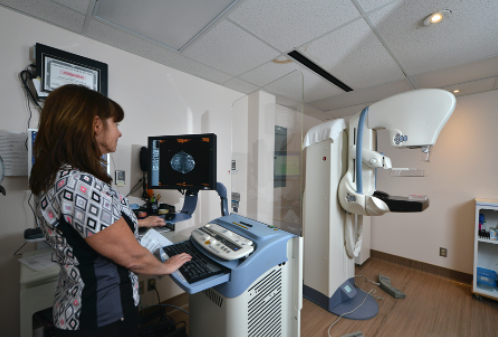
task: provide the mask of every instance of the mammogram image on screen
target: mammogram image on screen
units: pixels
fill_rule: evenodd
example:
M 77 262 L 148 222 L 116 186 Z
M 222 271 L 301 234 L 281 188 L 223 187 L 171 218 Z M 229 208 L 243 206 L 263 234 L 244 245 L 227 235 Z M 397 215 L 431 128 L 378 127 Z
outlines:
M 216 181 L 216 139 L 214 134 L 207 134 L 205 135 L 194 135 L 162 136 L 149 138 L 151 151 L 151 160 L 150 181 L 151 186 L 162 188 L 186 188 L 195 187 L 201 189 L 207 189 L 212 187 Z
M 193 157 L 189 154 L 183 151 L 180 151 L 174 155 L 170 162 L 171 166 L 174 170 L 183 174 L 186 174 L 192 171 L 195 167 L 195 161 Z

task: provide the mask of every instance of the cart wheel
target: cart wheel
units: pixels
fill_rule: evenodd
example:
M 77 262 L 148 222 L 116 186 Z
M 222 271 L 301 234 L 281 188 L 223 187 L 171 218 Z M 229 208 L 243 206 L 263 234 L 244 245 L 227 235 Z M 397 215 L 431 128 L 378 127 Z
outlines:
M 483 299 L 481 295 L 475 294 L 474 295 L 477 300 L 482 301 Z

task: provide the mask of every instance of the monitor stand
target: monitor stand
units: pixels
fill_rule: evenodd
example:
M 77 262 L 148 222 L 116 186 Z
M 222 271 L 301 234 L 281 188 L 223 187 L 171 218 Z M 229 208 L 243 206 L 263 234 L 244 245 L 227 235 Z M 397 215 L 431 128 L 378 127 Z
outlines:
M 186 190 L 185 195 L 184 204 L 181 211 L 175 214 L 174 218 L 166 220 L 166 226 L 174 230 L 174 224 L 178 222 L 185 221 L 191 218 L 196 208 L 198 196 L 198 192 L 201 191 L 197 189 L 195 190 Z M 221 200 L 221 212 L 222 216 L 229 215 L 228 209 L 227 190 L 225 186 L 221 183 L 217 182 L 216 190 Z

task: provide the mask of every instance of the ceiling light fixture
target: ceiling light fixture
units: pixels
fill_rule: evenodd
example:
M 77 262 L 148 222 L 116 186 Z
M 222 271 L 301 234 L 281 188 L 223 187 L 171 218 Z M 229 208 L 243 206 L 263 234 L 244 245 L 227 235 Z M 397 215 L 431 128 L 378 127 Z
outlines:
M 440 23 L 443 19 L 448 18 L 450 17 L 452 13 L 451 10 L 447 9 L 443 9 L 432 14 L 425 18 L 425 19 L 423 23 L 425 26 L 429 26 Z
M 287 55 L 291 57 L 295 60 L 315 73 L 321 76 L 325 79 L 330 82 L 347 92 L 353 91 L 353 89 L 328 72 L 319 66 L 302 54 L 295 50 L 288 53 Z
M 461 91 L 459 89 L 455 89 L 454 91 L 453 89 L 453 93 L 458 93 Z
M 285 64 L 294 62 L 290 59 L 284 56 L 280 56 L 275 59 L 271 61 L 274 63 L 279 64 Z

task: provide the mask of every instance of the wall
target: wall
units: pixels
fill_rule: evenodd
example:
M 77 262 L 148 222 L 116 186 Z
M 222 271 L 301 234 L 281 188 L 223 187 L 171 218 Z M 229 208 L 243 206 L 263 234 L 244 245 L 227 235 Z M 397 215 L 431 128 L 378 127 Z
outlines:
M 428 163 L 420 161 L 420 150 L 401 150 L 392 148 L 387 142 L 387 132 L 379 131 L 378 149 L 392 159 L 393 167 L 412 167 L 426 170 L 426 176 L 422 178 L 393 178 L 388 176 L 388 172 L 378 170 L 377 189 L 393 195 L 407 196 L 411 194 L 427 195 L 430 200 L 430 207 L 421 213 L 403 214 L 390 214 L 372 218 L 372 249 L 391 254 L 467 273 L 472 273 L 475 205 L 473 198 L 485 198 L 498 199 L 498 134 L 496 130 L 498 123 L 498 91 L 483 93 L 459 97 L 453 114 L 441 132 Z M 448 258 L 439 257 L 439 247 L 448 248 Z
M 112 172 L 117 169 L 126 171 L 126 186 L 117 190 L 126 195 L 139 178 L 138 151 L 141 146 L 145 146 L 149 135 L 215 132 L 218 136 L 218 179 L 230 190 L 230 147 L 231 105 L 242 94 L 103 44 L 0 7 L 0 41 L 1 45 L 0 80 L 0 130 L 25 131 L 27 127 L 26 99 L 17 74 L 29 64 L 29 48 L 37 42 L 104 62 L 109 65 L 109 96 L 123 106 L 126 116 L 120 127 L 123 134 L 116 153 L 112 155 Z M 34 220 L 27 203 L 27 177 L 6 177 L 2 185 L 7 189 L 7 196 L 0 195 L 0 294 L 1 301 L 0 316 L 1 336 L 19 336 L 19 264 L 13 254 L 24 242 L 22 234 L 25 229 L 34 226 Z M 188 234 L 189 230 L 219 216 L 219 199 L 215 192 L 200 193 L 198 208 L 192 220 L 181 224 L 179 230 L 188 228 L 182 232 Z M 158 284 L 162 301 L 178 294 L 182 291 L 167 278 L 163 278 Z M 161 192 L 163 201 L 182 207 L 182 198 L 177 191 Z M 148 292 L 143 298 L 144 305 L 156 302 L 155 292 Z M 39 113 L 35 111 L 30 127 L 37 127 Z M 34 244 L 27 244 L 20 253 L 35 249 Z M 140 190 L 133 195 L 140 196 Z

